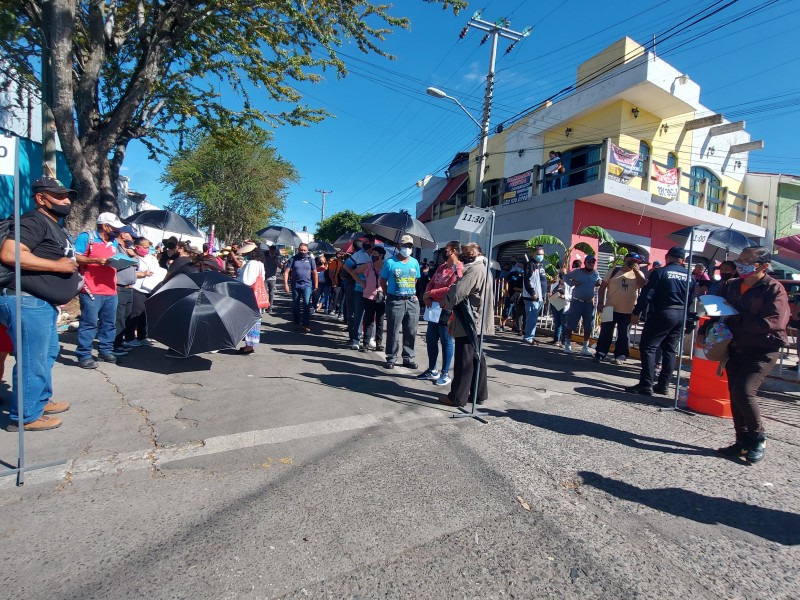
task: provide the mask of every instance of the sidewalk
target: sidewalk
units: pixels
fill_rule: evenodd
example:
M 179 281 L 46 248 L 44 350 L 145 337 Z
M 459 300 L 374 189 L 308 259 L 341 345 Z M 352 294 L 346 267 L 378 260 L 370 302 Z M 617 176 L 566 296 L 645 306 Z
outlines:
M 797 595 L 800 552 L 800 486 L 798 479 L 800 408 L 795 388 L 763 394 L 769 438 L 766 460 L 752 468 L 716 456 L 713 449 L 732 440 L 731 421 L 658 410 L 671 399 L 632 396 L 619 391 L 636 378 L 637 366 L 600 365 L 553 348 L 525 346 L 509 334 L 490 337 L 488 423 L 449 418 L 454 411 L 435 402 L 439 389 L 402 367 L 386 373 L 381 354 L 346 350 L 343 325 L 326 316 L 316 319 L 311 336 L 295 333 L 286 321 L 287 305 L 281 297 L 276 316 L 265 317 L 264 342 L 252 357 L 223 353 L 176 361 L 163 358 L 164 348 L 137 348 L 119 364 L 87 372 L 74 366 L 73 345 L 68 335 L 54 376 L 58 398 L 74 402 L 59 430 L 26 436 L 29 463 L 65 458 L 66 466 L 28 473 L 26 486 L 15 488 L 12 477 L 0 478 L 0 529 L 8 590 L 20 585 L 28 598 L 407 597 L 596 597 L 787 598 Z M 16 457 L 16 434 L 0 431 L 0 459 L 11 463 Z M 417 340 L 417 362 L 424 368 L 424 339 Z

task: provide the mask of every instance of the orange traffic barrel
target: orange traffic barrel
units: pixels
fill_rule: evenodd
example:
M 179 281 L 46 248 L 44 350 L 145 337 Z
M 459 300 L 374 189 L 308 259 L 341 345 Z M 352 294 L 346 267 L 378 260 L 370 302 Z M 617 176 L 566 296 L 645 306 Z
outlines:
M 722 375 L 717 374 L 719 363 L 715 361 L 710 361 L 696 355 L 693 359 L 688 392 L 688 407 L 695 412 L 725 418 L 732 418 L 727 375 L 723 369 Z

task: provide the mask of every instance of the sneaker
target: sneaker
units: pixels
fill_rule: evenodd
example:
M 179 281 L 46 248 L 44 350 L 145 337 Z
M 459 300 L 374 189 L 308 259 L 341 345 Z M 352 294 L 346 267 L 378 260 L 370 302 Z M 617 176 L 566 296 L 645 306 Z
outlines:
M 565 353 L 572 353 L 571 346 L 569 343 L 566 343 L 563 348 Z
M 137 340 L 141 346 L 153 346 L 153 342 L 150 338 L 146 338 L 141 340 Z
M 132 348 L 139 347 L 145 345 L 142 341 L 134 339 L 123 344 L 123 347 L 128 348 Z
M 625 391 L 629 393 L 642 395 L 647 396 L 653 396 L 653 389 L 636 384 L 636 385 L 624 388 L 624 392 Z
M 748 464 L 754 464 L 762 460 L 765 454 L 766 440 L 766 436 L 763 434 L 757 434 L 749 440 L 745 456 L 745 458 Z
M 723 456 L 730 457 L 737 457 L 745 455 L 748 452 L 744 437 L 738 434 L 735 443 L 726 447 L 718 448 L 716 451 Z
M 505 327 L 501 325 L 497 329 L 498 332 L 505 332 Z
M 613 364 L 618 365 L 623 365 L 626 363 L 627 357 L 623 356 L 618 356 L 620 357 L 615 357 L 612 361 Z
M 448 375 L 444 374 L 434 381 L 434 385 L 437 386 L 445 386 L 451 383 L 451 379 Z
M 602 363 L 606 356 L 598 353 L 596 354 L 595 354 L 592 360 L 592 362 L 597 363 Z
M 371 340 L 367 346 L 369 350 L 376 350 L 377 348 L 377 346 L 375 342 Z
M 384 363 L 384 368 L 389 369 L 394 369 L 395 365 L 393 362 L 388 362 Z
M 112 363 L 112 364 L 117 362 L 117 357 L 112 353 L 110 354 L 99 354 L 97 358 L 101 361 L 104 362 Z
M 592 352 L 587 345 L 584 345 L 580 351 L 580 355 L 587 356 L 593 356 Z
M 417 369 L 418 367 L 417 363 L 410 359 L 405 359 L 403 362 L 403 366 L 407 368 L 413 369 Z
M 359 350 L 360 348 L 360 343 L 357 341 L 351 341 L 349 348 L 353 350 Z
M 385 349 L 384 345 L 380 343 L 379 343 L 375 345 L 375 350 L 379 352 L 384 351 Z
M 664 395 L 668 395 L 669 393 L 668 385 L 667 384 L 661 385 L 663 384 L 656 384 L 653 388 L 653 393 L 655 394 Z
M 112 355 L 116 357 L 128 356 L 129 352 L 129 351 L 121 347 L 120 348 L 116 348 L 112 350 Z
M 97 362 L 92 358 L 79 361 L 78 366 L 84 369 L 97 369 Z
M 431 370 L 429 369 L 419 374 L 416 378 L 420 380 L 437 380 L 440 376 L 438 370 Z

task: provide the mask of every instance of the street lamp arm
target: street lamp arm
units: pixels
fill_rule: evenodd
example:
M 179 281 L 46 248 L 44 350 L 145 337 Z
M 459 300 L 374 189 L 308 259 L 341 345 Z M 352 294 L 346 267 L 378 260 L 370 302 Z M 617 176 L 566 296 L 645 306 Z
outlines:
M 316 208 L 321 210 L 321 207 L 320 207 L 314 203 L 307 201 L 306 202 L 305 200 L 301 202 L 312 206 Z
M 459 102 L 459 100 L 434 87 L 429 87 L 426 89 L 426 93 L 431 96 L 440 99 L 445 98 L 450 100 L 457 104 L 466 115 L 482 130 L 483 128 L 482 124 L 478 120 L 474 118 L 468 110 Z

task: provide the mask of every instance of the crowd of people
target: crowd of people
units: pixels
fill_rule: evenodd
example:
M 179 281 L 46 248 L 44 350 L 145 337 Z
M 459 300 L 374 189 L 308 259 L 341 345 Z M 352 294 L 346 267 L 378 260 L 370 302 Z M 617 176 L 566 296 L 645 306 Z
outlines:
M 537 247 L 499 272 L 503 290 L 498 323 L 495 327 L 494 282 L 488 259 L 478 244 L 449 241 L 431 263 L 415 259 L 415 240 L 410 234 L 400 236 L 395 246 L 385 245 L 370 234 L 354 241 L 345 253 L 313 256 L 304 242 L 287 259 L 274 244 L 264 252 L 256 242 L 246 241 L 218 250 L 208 243 L 200 248 L 171 237 L 158 243 L 137 235 L 113 213 L 100 213 L 95 229 L 71 238 L 59 223 L 69 212 L 76 193 L 52 178 L 41 178 L 33 184 L 34 209 L 20 217 L 21 290 L 8 275 L 17 258 L 13 238 L 7 238 L 0 248 L 1 264 L 0 322 L 14 339 L 21 339 L 27 373 L 24 383 L 24 414 L 18 414 L 15 400 L 9 410 L 12 425 L 35 431 L 57 428 L 70 403 L 54 401 L 50 373 L 59 351 L 56 323 L 58 307 L 78 295 L 81 309 L 75 354 L 79 368 L 96 369 L 98 362 L 113 363 L 139 346 L 150 345 L 145 300 L 178 275 L 212 271 L 235 278 L 252 289 L 258 307 L 271 312 L 278 276 L 292 301 L 292 321 L 298 332 L 311 333 L 314 314 L 323 313 L 342 319 L 347 325 L 347 348 L 362 352 L 383 352 L 386 370 L 399 366 L 420 371 L 417 378 L 451 390 L 438 396 L 440 404 L 459 407 L 488 399 L 486 362 L 478 341 L 484 335 L 517 329 L 523 344 L 538 346 L 537 329 L 545 310 L 553 316 L 551 344 L 571 355 L 573 339 L 582 326 L 580 355 L 622 366 L 630 360 L 630 326 L 644 322 L 639 348 L 641 362 L 638 382 L 624 391 L 643 395 L 666 394 L 674 373 L 679 339 L 685 333 L 685 298 L 710 293 L 723 297 L 738 313 L 723 319 L 731 337 L 727 368 L 736 443 L 719 451 L 754 464 L 763 458 L 766 438 L 755 394 L 786 344 L 790 309 L 785 288 L 769 276 L 771 254 L 763 247 L 746 248 L 735 262 L 723 261 L 715 279 L 702 266 L 688 273 L 684 248 L 670 248 L 663 266 L 631 252 L 601 276 L 594 254 L 549 271 L 544 247 Z M 261 317 L 244 336 L 240 354 L 254 354 L 261 340 Z M 418 368 L 416 346 L 420 321 L 426 322 L 424 369 Z M 17 332 L 15 319 L 17 295 L 22 309 L 22 330 Z M 704 344 L 709 325 L 720 319 L 711 319 L 697 337 Z M 599 330 L 594 350 L 589 346 L 599 319 Z M 169 348 L 167 357 L 186 356 Z

